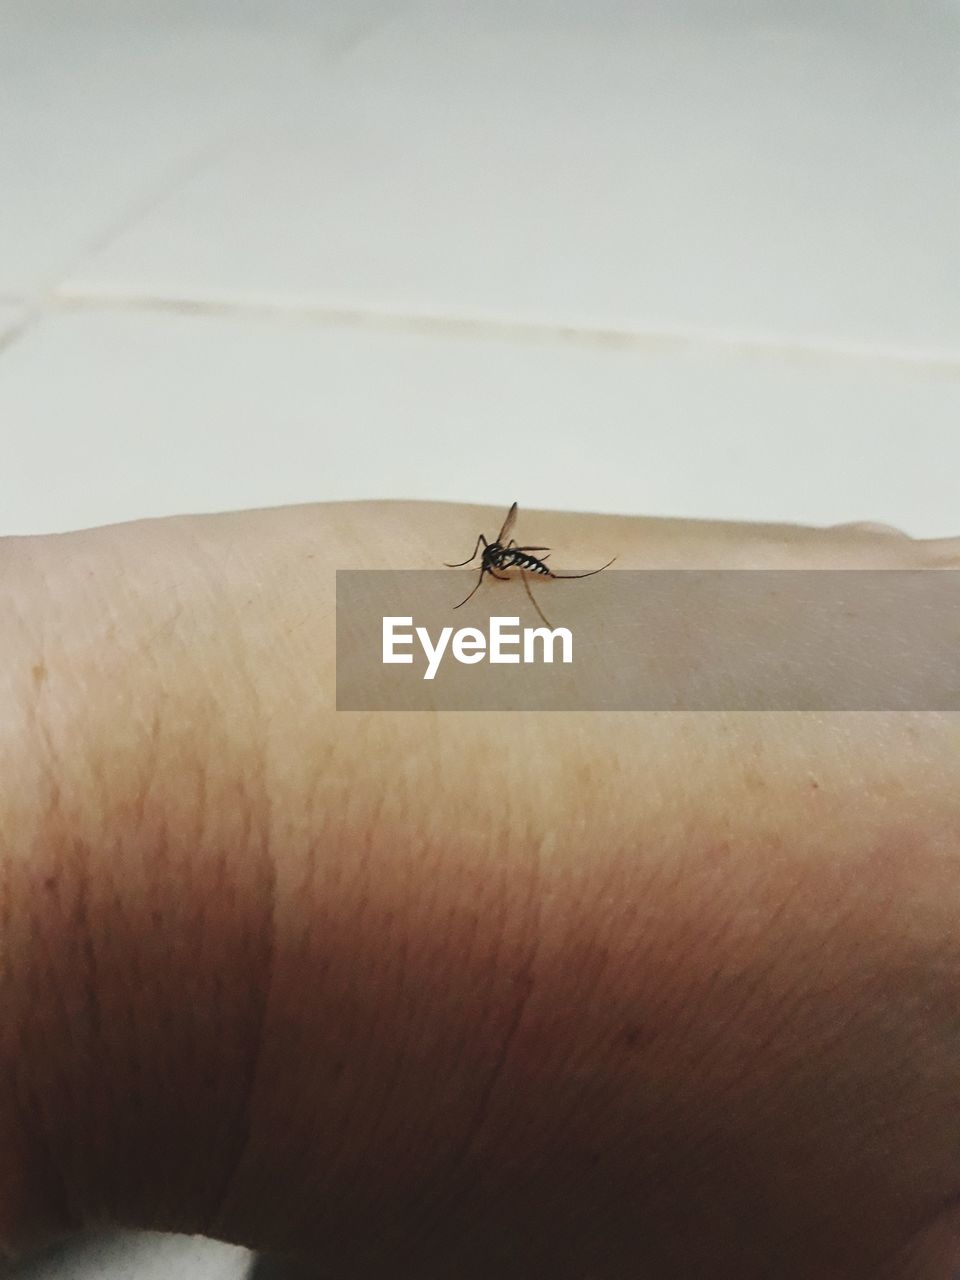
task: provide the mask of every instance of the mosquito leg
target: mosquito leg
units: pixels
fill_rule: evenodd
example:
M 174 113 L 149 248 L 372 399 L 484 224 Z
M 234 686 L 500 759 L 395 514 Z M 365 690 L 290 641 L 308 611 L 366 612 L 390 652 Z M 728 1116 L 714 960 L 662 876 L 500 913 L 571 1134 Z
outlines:
M 550 576 L 565 579 L 585 578 L 596 574 L 606 569 L 615 561 L 616 556 L 604 565 L 597 569 L 583 573 L 573 574 L 553 574 Z
M 481 568 L 477 583 L 469 594 L 459 604 L 453 607 L 456 609 L 467 603 L 477 591 L 482 583 L 484 574 L 488 571 L 485 566 Z
M 474 560 L 481 544 L 485 547 L 488 545 L 483 534 L 479 534 L 474 550 L 468 559 L 462 562 L 458 562 L 454 565 L 444 561 L 446 567 L 463 567 Z
M 552 625 L 545 616 L 534 597 L 525 571 L 521 569 L 521 576 L 524 587 L 532 605 L 545 625 L 552 630 Z

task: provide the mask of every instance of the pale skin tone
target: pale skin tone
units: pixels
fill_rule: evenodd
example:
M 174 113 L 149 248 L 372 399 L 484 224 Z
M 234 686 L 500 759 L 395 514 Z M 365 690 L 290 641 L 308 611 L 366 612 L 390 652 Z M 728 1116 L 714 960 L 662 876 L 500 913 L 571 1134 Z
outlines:
M 435 567 L 495 533 L 504 511 L 451 504 L 353 503 L 147 522 L 63 536 L 0 541 L 0 1235 L 11 1251 L 105 1222 L 188 1231 L 311 1259 L 315 1274 L 345 1280 L 606 1280 L 691 1277 L 953 1280 L 960 1249 L 960 723 L 942 714 L 336 713 L 332 702 L 334 568 Z M 880 528 L 813 529 L 537 513 L 536 541 L 571 549 L 562 567 L 588 568 L 616 554 L 618 567 L 959 567 L 960 541 L 919 542 Z

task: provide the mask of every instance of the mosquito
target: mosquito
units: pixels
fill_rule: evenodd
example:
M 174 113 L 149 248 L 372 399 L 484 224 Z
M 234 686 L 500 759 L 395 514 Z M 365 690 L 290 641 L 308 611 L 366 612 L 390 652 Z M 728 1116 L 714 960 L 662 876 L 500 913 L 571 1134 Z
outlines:
M 546 626 L 552 627 L 534 598 L 527 576 L 527 571 L 555 579 L 585 578 L 601 572 L 614 562 L 615 557 L 599 568 L 584 573 L 560 574 L 554 572 L 544 563 L 549 557 L 550 548 L 541 546 L 520 546 L 510 537 L 518 512 L 518 505 L 515 501 L 510 508 L 495 540 L 488 542 L 482 533 L 478 536 L 473 552 L 467 560 L 453 564 L 446 563 L 446 567 L 463 567 L 473 562 L 482 546 L 480 573 L 476 584 L 469 594 L 454 608 L 459 608 L 468 602 L 479 589 L 486 574 L 501 580 L 510 580 L 508 575 L 497 571 L 518 567 L 527 594 L 533 607 Z M 539 556 L 532 553 L 547 553 Z

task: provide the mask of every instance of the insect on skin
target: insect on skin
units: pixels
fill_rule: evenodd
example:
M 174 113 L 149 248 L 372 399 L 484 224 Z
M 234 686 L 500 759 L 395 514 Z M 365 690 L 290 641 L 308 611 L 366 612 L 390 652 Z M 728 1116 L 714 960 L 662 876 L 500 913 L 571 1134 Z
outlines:
M 453 564 L 446 563 L 446 567 L 463 567 L 473 562 L 482 544 L 480 575 L 472 591 L 454 608 L 459 608 L 466 604 L 479 589 L 486 574 L 501 580 L 509 580 L 508 576 L 500 571 L 518 567 L 527 594 L 538 615 L 548 627 L 552 626 L 546 618 L 533 596 L 527 576 L 528 572 L 559 580 L 589 577 L 601 572 L 614 562 L 615 557 L 599 568 L 584 573 L 566 574 L 556 574 L 545 564 L 550 548 L 538 546 L 520 546 L 511 538 L 505 543 L 513 528 L 518 513 L 518 504 L 514 501 L 495 540 L 488 542 L 482 533 L 478 536 L 473 552 L 467 560 Z M 546 552 L 538 557 L 534 552 Z

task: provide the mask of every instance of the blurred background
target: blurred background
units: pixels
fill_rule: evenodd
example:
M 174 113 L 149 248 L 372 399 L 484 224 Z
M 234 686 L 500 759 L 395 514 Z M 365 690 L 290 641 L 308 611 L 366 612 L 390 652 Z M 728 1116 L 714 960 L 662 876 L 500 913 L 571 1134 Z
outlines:
M 154 515 L 360 497 L 413 497 L 621 512 L 833 523 L 862 518 L 893 523 L 920 537 L 960 533 L 960 0 L 369 0 L 0 0 L 0 533 L 48 532 Z M 251 1269 L 250 1255 L 211 1244 L 127 1236 L 89 1242 L 36 1263 L 35 1277 L 173 1274 L 231 1280 Z

